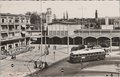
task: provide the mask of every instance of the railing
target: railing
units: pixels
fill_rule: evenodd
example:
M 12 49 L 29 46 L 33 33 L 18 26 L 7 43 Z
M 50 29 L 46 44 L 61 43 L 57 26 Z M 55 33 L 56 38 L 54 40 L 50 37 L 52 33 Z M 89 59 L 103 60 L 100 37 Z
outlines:
M 67 36 L 68 35 L 68 31 L 49 31 L 49 35 L 52 36 Z
M 81 32 L 109 32 L 107 33 L 114 32 L 120 32 L 120 30 L 116 30 L 104 29 L 79 29 L 81 30 L 76 30 L 74 31 Z
M 106 34 L 104 35 L 109 34 L 120 34 L 120 30 L 107 30 L 109 29 L 101 30 L 94 30 L 96 29 L 89 30 L 83 29 L 85 30 L 80 29 L 82 30 L 78 30 L 74 31 L 75 35 L 76 33 L 79 34 L 83 34 L 94 35 L 98 34 L 97 35 L 99 34 L 100 36 L 101 34 L 103 35 Z
M 12 39 L 17 39 L 21 37 L 19 36 L 13 36 L 11 37 L 3 37 L 2 36 L 1 41 L 11 40 Z
M 1 29 L 1 32 L 5 32 L 4 33 L 9 31 L 7 30 L 9 29 Z
M 8 37 L 2 37 L 1 40 L 5 40 L 9 38 Z
M 71 35 L 77 35 L 75 34 L 82 36 L 90 36 L 88 35 L 93 36 L 98 36 L 96 37 L 103 36 L 116 36 L 114 35 L 120 36 L 120 30 L 116 30 L 102 29 L 104 30 L 98 29 L 82 29 L 74 31 L 74 34 L 73 33 L 71 34 L 69 31 L 69 37 Z M 67 36 L 68 35 L 68 31 L 49 31 L 49 36 Z

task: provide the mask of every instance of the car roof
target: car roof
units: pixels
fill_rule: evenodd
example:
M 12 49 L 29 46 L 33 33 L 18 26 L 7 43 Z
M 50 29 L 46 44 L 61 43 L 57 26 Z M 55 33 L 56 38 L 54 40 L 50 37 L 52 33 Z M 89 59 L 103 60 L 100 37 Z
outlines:
M 77 54 L 85 54 L 92 53 L 101 52 L 105 52 L 104 49 L 90 49 L 86 48 L 88 49 L 76 50 L 78 51 L 73 51 L 70 53 Z

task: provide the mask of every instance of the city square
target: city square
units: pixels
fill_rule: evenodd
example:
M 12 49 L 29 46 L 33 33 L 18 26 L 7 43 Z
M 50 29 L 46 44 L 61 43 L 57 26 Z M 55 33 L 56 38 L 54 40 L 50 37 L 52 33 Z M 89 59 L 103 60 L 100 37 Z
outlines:
M 50 1 L 38 0 L 36 1 L 0 1 L 0 58 L 0 77 L 58 77 L 84 77 L 120 77 L 120 17 L 120 1 L 78 1 Z

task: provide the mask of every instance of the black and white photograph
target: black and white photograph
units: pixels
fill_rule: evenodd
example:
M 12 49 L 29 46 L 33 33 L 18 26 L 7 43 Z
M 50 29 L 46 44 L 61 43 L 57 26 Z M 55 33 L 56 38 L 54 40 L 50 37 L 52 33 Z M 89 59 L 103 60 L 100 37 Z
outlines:
M 120 0 L 0 0 L 0 77 L 120 77 Z

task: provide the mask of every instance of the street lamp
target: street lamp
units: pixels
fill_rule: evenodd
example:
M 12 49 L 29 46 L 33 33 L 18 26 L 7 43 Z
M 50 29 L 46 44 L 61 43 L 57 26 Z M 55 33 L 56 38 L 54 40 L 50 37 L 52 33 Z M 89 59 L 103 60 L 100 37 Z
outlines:
M 45 63 L 46 61 L 46 57 L 48 54 L 48 48 L 46 44 L 46 36 L 47 32 L 46 34 L 47 30 L 47 24 L 48 23 L 44 24 L 44 32 L 45 44 L 45 52 L 44 50 L 45 56 Z
M 15 65 L 13 64 L 11 64 L 12 70 L 13 73 L 9 75 L 11 75 L 11 77 L 17 77 L 16 71 L 13 70 Z
M 62 77 L 64 76 L 64 68 L 61 68 L 61 71 Z
M 82 62 L 84 58 L 85 60 L 85 56 L 82 56 L 80 61 L 81 63 L 80 62 L 81 66 L 81 69 L 80 70 L 82 74 Z
M 54 62 L 55 60 L 55 51 L 53 52 L 54 56 Z
M 67 36 L 68 43 L 67 41 L 68 44 L 67 51 L 69 55 L 69 23 L 67 27 L 68 29 L 68 38 Z
M 117 63 L 116 66 L 117 66 L 116 70 L 118 73 L 118 77 L 119 77 L 120 69 L 120 64 Z
M 42 48 L 43 44 L 42 46 L 43 42 L 42 44 L 43 41 L 42 36 L 43 38 L 43 34 L 42 30 L 43 32 L 42 27 L 42 0 L 41 1 L 40 3 L 41 7 L 41 21 L 40 19 L 41 25 L 40 23 L 41 27 L 41 55 L 42 55 Z M 41 60 L 42 60 L 42 56 L 41 56 Z
M 14 65 L 15 64 L 11 64 L 12 70 L 14 66 Z M 12 75 L 15 73 L 10 74 L 11 77 L 15 77 Z M 12 71 L 13 73 L 13 70 Z

